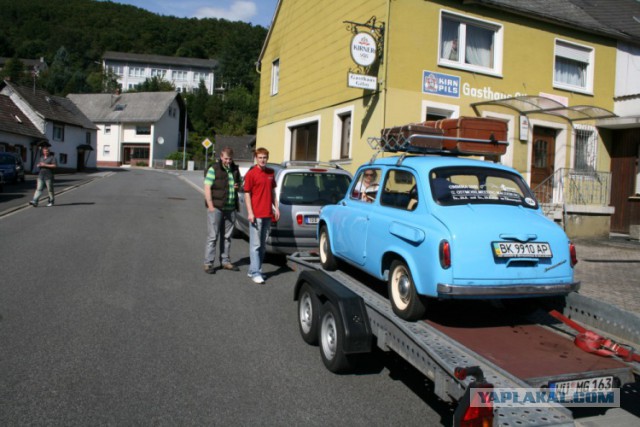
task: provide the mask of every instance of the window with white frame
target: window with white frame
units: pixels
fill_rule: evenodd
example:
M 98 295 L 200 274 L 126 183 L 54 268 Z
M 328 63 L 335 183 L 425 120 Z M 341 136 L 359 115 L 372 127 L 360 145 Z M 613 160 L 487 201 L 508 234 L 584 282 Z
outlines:
M 155 77 L 164 78 L 166 74 L 167 70 L 165 69 L 151 69 L 151 77 Z
M 144 77 L 144 68 L 138 67 L 130 67 L 129 70 L 129 76 L 134 77 Z
M 441 15 L 440 29 L 439 64 L 466 69 L 477 72 L 491 74 L 501 74 L 502 66 L 503 27 L 495 23 L 473 19 L 444 12 Z
M 58 155 L 59 159 L 58 163 L 61 164 L 67 164 L 67 154 L 63 153 L 61 153 Z
M 150 135 L 151 133 L 151 127 L 148 125 L 139 125 L 137 126 L 136 127 L 136 135 Z
M 123 70 L 123 66 L 115 65 L 114 66 L 110 66 L 109 69 L 111 73 L 119 76 L 123 76 L 124 74 Z
M 596 162 L 597 158 L 597 150 L 598 134 L 596 128 L 592 126 L 575 125 L 575 143 L 574 166 L 574 170 L 581 172 L 595 172 L 597 166 Z
M 456 105 L 444 103 L 429 101 L 423 101 L 422 106 L 421 121 L 434 121 L 442 119 L 453 118 L 459 117 L 460 113 L 459 114 L 460 107 Z
M 53 127 L 53 140 L 58 141 L 64 141 L 64 125 L 62 124 L 54 124 Z
M 272 64 L 271 81 L 271 95 L 275 95 L 278 93 L 279 89 L 279 78 L 280 70 L 279 59 L 275 59 Z
M 187 80 L 187 71 L 173 71 L 173 78 L 176 80 L 183 80 L 181 81 Z
M 91 134 L 90 132 L 86 132 L 85 135 L 85 142 L 87 145 L 91 145 Z
M 589 47 L 575 44 L 560 40 L 555 40 L 554 70 L 554 76 L 553 81 L 554 87 L 572 91 L 592 93 L 593 87 L 594 49 Z
M 317 161 L 318 146 L 318 122 L 313 121 L 302 125 L 289 128 L 291 135 L 291 147 L 290 160 L 300 160 Z
M 104 145 L 103 148 L 103 154 L 106 155 L 110 154 L 110 145 Z
M 207 77 L 207 74 L 206 73 L 198 72 L 194 72 L 193 75 L 194 75 L 193 80 L 198 83 L 202 80 L 205 81 L 206 81 Z
M 352 117 L 351 112 L 349 112 L 338 115 L 340 122 L 340 159 L 346 159 L 350 157 L 351 137 L 351 131 Z
M 104 128 L 104 134 L 111 134 L 111 125 L 105 125 Z

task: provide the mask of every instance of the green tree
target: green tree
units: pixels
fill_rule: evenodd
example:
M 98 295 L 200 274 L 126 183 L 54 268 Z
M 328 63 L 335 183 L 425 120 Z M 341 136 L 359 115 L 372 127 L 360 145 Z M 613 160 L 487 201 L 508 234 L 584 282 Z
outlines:
M 128 90 L 131 92 L 154 92 L 171 91 L 175 91 L 175 87 L 173 83 L 165 80 L 162 78 L 157 76 L 153 76 L 155 77 L 145 79 L 145 81 L 135 86 L 134 90 Z
M 23 63 L 20 59 L 13 57 L 6 61 L 4 68 L 0 72 L 0 80 L 4 79 L 8 79 L 13 82 L 20 84 L 26 84 L 30 78 L 30 74 L 26 75 L 27 71 Z

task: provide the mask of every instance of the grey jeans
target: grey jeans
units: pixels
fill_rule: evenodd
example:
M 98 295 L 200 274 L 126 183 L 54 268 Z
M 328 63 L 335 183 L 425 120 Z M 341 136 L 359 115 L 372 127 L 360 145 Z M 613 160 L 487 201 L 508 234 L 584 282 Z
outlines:
M 220 258 L 221 264 L 230 263 L 230 251 L 231 239 L 235 225 L 236 211 L 223 211 L 216 208 L 213 212 L 207 210 L 207 228 L 208 232 L 205 247 L 205 251 L 204 264 L 214 265 L 215 260 L 217 242 L 220 241 Z
M 53 180 L 53 178 L 43 178 L 37 177 L 37 187 L 33 197 L 33 201 L 37 204 L 43 191 L 46 184 L 48 192 L 49 198 L 49 202 L 53 203 L 55 199 Z

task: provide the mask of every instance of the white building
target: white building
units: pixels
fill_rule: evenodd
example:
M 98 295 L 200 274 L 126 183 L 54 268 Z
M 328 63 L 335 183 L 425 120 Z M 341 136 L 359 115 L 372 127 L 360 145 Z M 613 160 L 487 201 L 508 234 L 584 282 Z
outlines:
M 18 148 L 13 147 L 15 152 L 19 150 L 25 161 L 27 169 L 31 169 L 38 155 L 38 148 L 45 144 L 50 145 L 50 151 L 55 154 L 59 169 L 78 170 L 96 167 L 96 160 L 93 152 L 96 145 L 96 127 L 73 103 L 66 98 L 51 95 L 46 91 L 18 85 L 5 80 L 0 86 L 0 93 L 8 97 L 22 112 L 39 132 L 45 136 L 43 140 L 36 135 L 28 147 L 24 146 L 17 141 L 12 142 L 22 146 Z M 27 156 L 26 151 L 30 151 Z
M 155 55 L 137 54 L 108 51 L 103 54 L 103 70 L 109 70 L 118 76 L 118 82 L 124 92 L 131 89 L 149 78 L 158 77 L 173 83 L 177 92 L 190 92 L 198 88 L 201 80 L 203 80 L 209 94 L 213 94 L 215 87 L 215 75 L 214 71 L 218 64 L 217 60 Z
M 184 142 L 185 120 L 185 106 L 181 96 L 174 92 L 136 92 L 120 94 L 69 94 L 68 98 L 98 127 L 97 142 L 97 166 L 114 167 L 125 165 L 142 166 L 152 166 L 158 162 L 164 163 L 166 156 L 171 153 L 182 150 Z

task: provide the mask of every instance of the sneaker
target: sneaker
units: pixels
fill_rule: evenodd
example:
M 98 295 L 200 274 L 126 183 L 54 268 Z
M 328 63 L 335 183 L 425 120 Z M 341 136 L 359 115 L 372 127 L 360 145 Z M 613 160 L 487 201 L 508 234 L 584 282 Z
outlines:
M 36 202 L 32 200 L 33 201 L 29 201 L 29 205 L 31 205 L 35 207 L 39 206 L 38 205 L 37 202 Z
M 54 206 L 54 202 L 50 202 L 45 206 L 50 207 Z
M 252 281 L 257 284 L 261 284 L 266 283 L 261 275 L 257 275 L 252 277 Z
M 226 263 L 222 264 L 222 269 L 233 271 L 239 271 L 239 268 L 233 264 L 231 263 Z
M 205 273 L 210 274 L 215 274 L 215 270 L 214 266 L 209 264 L 205 264 L 204 267 L 204 269 Z

